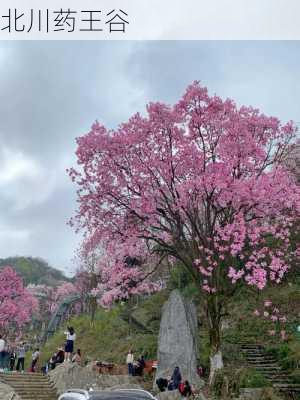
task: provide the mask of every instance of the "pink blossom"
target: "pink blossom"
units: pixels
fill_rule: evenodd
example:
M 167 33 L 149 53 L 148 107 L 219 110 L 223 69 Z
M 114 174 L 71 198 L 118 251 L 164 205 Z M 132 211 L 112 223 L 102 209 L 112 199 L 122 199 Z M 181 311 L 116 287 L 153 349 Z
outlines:
M 30 321 L 32 314 L 38 310 L 38 303 L 35 297 L 24 287 L 22 278 L 17 274 L 13 268 L 6 266 L 0 272 L 0 328 L 5 329 L 13 328 L 15 333 L 18 334 L 18 330 L 21 329 L 24 325 Z
M 108 304 L 115 299 L 125 299 L 141 290 L 146 293 L 159 287 L 151 278 L 150 267 L 156 265 L 159 269 L 168 259 L 168 267 L 177 264 L 191 271 L 200 282 L 199 287 L 207 297 L 216 291 L 227 292 L 227 287 L 238 282 L 263 290 L 269 282 L 280 283 L 288 271 L 291 239 L 291 224 L 298 220 L 300 211 L 300 189 L 295 179 L 281 160 L 282 150 L 295 141 L 296 127 L 290 122 L 283 124 L 275 117 L 269 117 L 252 107 L 238 106 L 230 99 L 223 100 L 216 95 L 210 96 L 207 89 L 194 81 L 175 104 L 169 105 L 159 102 L 148 104 L 144 115 L 136 113 L 115 129 L 110 129 L 96 121 L 88 132 L 77 139 L 77 167 L 68 171 L 71 179 L 77 187 L 78 211 L 70 223 L 87 236 L 88 252 L 101 247 L 104 254 L 99 267 L 103 289 L 103 301 Z M 128 257 L 139 261 L 130 267 L 124 260 Z M 235 267 L 237 260 L 243 260 L 241 267 Z M 269 242 L 270 235 L 274 236 L 273 247 Z

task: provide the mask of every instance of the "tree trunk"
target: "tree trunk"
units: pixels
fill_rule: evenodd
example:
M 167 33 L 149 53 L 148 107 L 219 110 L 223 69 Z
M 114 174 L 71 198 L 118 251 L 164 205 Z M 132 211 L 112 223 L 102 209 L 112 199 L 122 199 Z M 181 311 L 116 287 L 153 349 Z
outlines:
M 90 311 L 91 319 L 91 323 L 92 327 L 94 325 L 95 317 L 97 306 L 97 301 L 95 297 L 92 297 L 90 300 Z
M 209 331 L 210 343 L 210 367 L 209 384 L 212 385 L 216 371 L 223 368 L 223 360 L 221 346 L 221 311 L 220 307 L 216 307 L 214 302 L 209 304 L 208 311 Z

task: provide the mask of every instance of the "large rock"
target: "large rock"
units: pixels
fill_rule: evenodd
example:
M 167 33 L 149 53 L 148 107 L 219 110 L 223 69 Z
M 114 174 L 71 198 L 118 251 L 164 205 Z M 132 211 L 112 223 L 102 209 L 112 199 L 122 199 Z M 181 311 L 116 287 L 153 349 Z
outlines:
M 141 388 L 138 384 L 136 378 L 126 375 L 102 375 L 95 371 L 92 364 L 85 367 L 82 367 L 74 363 L 67 363 L 67 362 L 58 366 L 52 371 L 49 374 L 51 380 L 54 384 L 59 394 L 60 394 L 71 388 L 83 389 L 87 390 L 91 388 L 100 390 L 112 388 Z
M 201 387 L 203 383 L 197 373 L 197 353 L 198 355 L 197 342 L 198 328 L 196 307 L 190 302 L 184 299 L 178 290 L 173 290 L 168 300 L 163 307 L 162 317 L 160 327 L 158 349 L 158 366 L 155 380 L 160 377 L 166 377 L 172 375 L 173 371 L 176 366 L 180 367 L 181 372 L 183 379 L 187 379 L 191 383 L 197 388 Z
M 182 397 L 178 390 L 171 390 L 173 391 L 169 391 L 159 392 L 156 396 L 156 398 L 159 400 L 182 400 Z
M 21 400 L 12 387 L 4 383 L 0 382 L 0 399 L 3 400 Z

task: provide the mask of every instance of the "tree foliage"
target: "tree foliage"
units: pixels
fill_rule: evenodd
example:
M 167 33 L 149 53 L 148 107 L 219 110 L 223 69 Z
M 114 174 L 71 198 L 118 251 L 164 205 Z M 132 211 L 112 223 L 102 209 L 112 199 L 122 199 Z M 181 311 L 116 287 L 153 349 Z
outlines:
M 139 286 L 146 286 L 149 270 L 145 271 L 146 260 L 157 261 L 157 265 L 166 257 L 170 263 L 177 262 L 192 275 L 195 282 L 206 297 L 207 313 L 210 327 L 211 343 L 214 353 L 220 349 L 220 323 L 226 304 L 236 289 L 238 282 L 262 289 L 270 282 L 279 283 L 288 270 L 292 258 L 297 256 L 296 251 L 290 247 L 290 231 L 300 212 L 300 190 L 295 178 L 288 170 L 284 162 L 287 153 L 295 139 L 296 129 L 291 121 L 284 125 L 276 118 L 266 116 L 252 107 L 239 107 L 230 99 L 223 100 L 217 96 L 209 96 L 207 89 L 194 81 L 175 105 L 171 106 L 161 103 L 149 103 L 146 116 L 137 113 L 115 130 L 110 130 L 96 122 L 89 133 L 77 139 L 78 146 L 77 153 L 79 168 L 73 168 L 68 172 L 78 187 L 79 210 L 72 222 L 78 230 L 84 230 L 89 248 L 101 247 L 106 251 L 101 263 L 105 279 L 104 286 L 109 289 L 108 301 L 121 297 L 124 292 L 137 291 Z M 141 260 L 139 264 L 129 268 L 125 261 L 127 256 Z

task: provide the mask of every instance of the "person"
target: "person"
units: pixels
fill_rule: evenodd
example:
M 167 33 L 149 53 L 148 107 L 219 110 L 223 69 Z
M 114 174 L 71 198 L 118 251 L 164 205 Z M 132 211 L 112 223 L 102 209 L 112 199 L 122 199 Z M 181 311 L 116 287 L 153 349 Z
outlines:
M 133 375 L 133 369 L 134 357 L 132 349 L 131 351 L 130 349 L 127 355 L 126 360 L 126 361 L 128 368 L 128 373 L 129 375 Z
M 178 389 L 182 396 L 187 397 L 191 396 L 193 393 L 192 387 L 191 386 L 188 380 L 184 381 L 186 382 L 181 382 L 178 387 Z
M 37 349 L 32 353 L 32 357 L 31 372 L 35 372 L 36 366 L 37 363 L 39 358 L 40 354 L 39 348 L 35 348 Z
M 164 392 L 167 389 L 168 385 L 168 380 L 165 378 L 159 377 L 161 378 L 156 379 L 156 385 L 157 385 L 160 392 Z
M 65 358 L 65 353 L 62 347 L 59 347 L 57 352 L 52 355 L 48 362 L 48 369 L 52 370 L 55 369 L 56 365 L 58 364 L 62 364 L 64 362 Z
M 204 372 L 202 366 L 199 365 L 197 368 L 197 372 L 198 376 L 202 377 L 204 374 Z
M 136 365 L 135 363 L 134 371 L 134 375 L 141 376 L 143 375 L 143 371 L 145 367 L 145 362 L 144 357 L 142 354 L 139 359 L 138 358 Z
M 44 366 L 41 367 L 41 371 L 43 375 L 47 375 L 49 370 L 49 362 L 50 361 L 46 362 Z
M 55 364 L 60 364 L 64 362 L 65 358 L 65 353 L 63 349 L 63 347 L 59 347 L 58 350 L 57 354 L 56 352 L 55 355 L 54 360 Z
M 66 333 L 65 331 L 66 336 L 65 355 L 65 361 L 70 361 L 71 357 L 72 352 L 73 354 L 74 348 L 74 342 L 76 338 L 76 334 L 73 327 L 68 327 Z
M 14 349 L 11 349 L 10 356 L 10 371 L 13 371 L 15 366 L 15 362 L 17 357 L 16 353 Z
M 173 391 L 174 389 L 178 389 L 179 384 L 180 384 L 182 379 L 180 370 L 178 366 L 176 366 L 173 372 L 171 379 L 173 387 Z
M 6 344 L 5 340 L 4 340 L 2 335 L 0 335 L 0 370 L 2 370 L 4 369 L 5 359 L 5 354 L 6 356 L 5 349 Z
M 171 376 L 168 376 L 167 378 L 168 386 L 167 384 L 167 389 L 168 391 L 172 391 L 176 388 L 174 388 L 174 384 Z
M 20 344 L 17 349 L 17 363 L 16 370 L 19 371 L 24 372 L 25 353 L 25 342 L 24 342 Z
M 56 359 L 57 353 L 54 353 L 51 357 L 48 362 L 48 369 L 53 370 L 55 368 L 56 364 Z
M 75 355 L 73 356 L 72 361 L 74 363 L 76 363 L 80 365 L 81 363 L 81 350 L 79 349 L 77 349 L 77 351 Z

